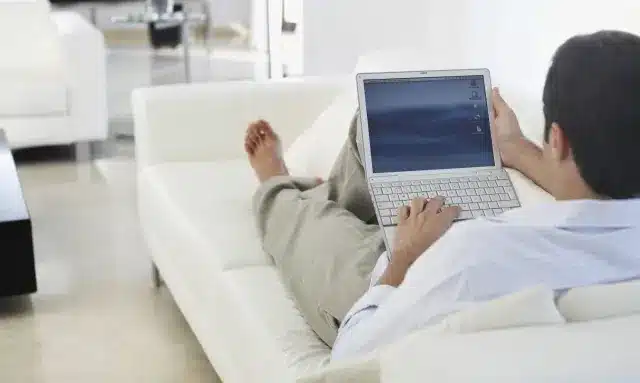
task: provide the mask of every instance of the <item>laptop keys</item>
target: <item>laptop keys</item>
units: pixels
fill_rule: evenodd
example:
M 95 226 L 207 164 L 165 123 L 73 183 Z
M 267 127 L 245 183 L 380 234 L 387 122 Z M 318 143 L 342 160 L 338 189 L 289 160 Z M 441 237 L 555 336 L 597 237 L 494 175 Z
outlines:
M 458 220 L 496 216 L 507 210 L 520 206 L 516 193 L 506 173 L 502 171 L 492 175 L 482 175 L 467 177 L 454 177 L 446 179 L 435 179 L 415 181 L 401 181 L 378 184 L 372 188 L 374 197 L 383 225 L 393 225 L 397 223 L 397 212 L 400 207 L 410 205 L 412 198 L 426 198 L 445 197 L 445 206 L 458 205 L 461 210 Z

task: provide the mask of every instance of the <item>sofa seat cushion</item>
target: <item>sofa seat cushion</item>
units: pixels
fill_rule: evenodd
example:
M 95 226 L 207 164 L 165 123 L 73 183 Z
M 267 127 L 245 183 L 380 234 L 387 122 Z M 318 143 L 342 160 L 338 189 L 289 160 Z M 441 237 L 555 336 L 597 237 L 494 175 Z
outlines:
M 271 258 L 263 252 L 254 223 L 251 205 L 252 196 L 257 186 L 257 181 L 246 159 L 215 162 L 188 162 L 161 164 L 145 168 L 141 175 L 146 194 L 153 192 L 153 196 L 141 196 L 141 198 L 157 198 L 154 208 L 163 212 L 157 216 L 177 222 L 192 238 L 192 248 L 211 256 L 208 260 L 212 267 L 224 270 L 247 266 L 264 265 L 272 264 Z
M 305 375 L 317 371 L 329 362 L 330 350 L 315 334 L 300 313 L 294 301 L 282 282 L 278 270 L 273 266 L 261 266 L 225 271 L 223 275 L 226 285 L 229 301 L 235 302 L 234 313 L 236 317 L 237 329 L 242 331 L 237 334 L 237 347 L 242 348 L 251 347 L 251 355 L 256 356 L 260 354 L 260 358 L 252 358 L 250 367 L 258 374 L 265 374 L 246 381 L 270 381 L 267 376 L 278 376 L 277 371 L 291 371 L 293 376 L 286 377 L 280 376 L 280 382 L 291 381 L 297 376 Z
M 45 117 L 31 118 L 19 117 L 5 118 L 0 114 L 0 129 L 5 130 L 10 147 L 14 149 L 47 145 L 64 144 L 68 144 L 74 141 L 75 137 L 73 133 L 71 123 L 73 122 L 69 116 L 61 115 L 54 115 Z
M 0 115 L 0 119 L 6 118 L 32 116 L 41 117 L 59 116 L 68 113 L 68 90 L 64 83 L 55 79 L 48 79 L 37 76 L 32 76 L 18 71 L 14 73 L 3 73 L 0 77 Z

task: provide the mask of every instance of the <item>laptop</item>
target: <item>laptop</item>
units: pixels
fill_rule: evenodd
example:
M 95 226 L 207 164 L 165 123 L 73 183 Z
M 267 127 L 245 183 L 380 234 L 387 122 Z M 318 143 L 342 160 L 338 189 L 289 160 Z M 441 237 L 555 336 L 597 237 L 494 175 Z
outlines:
M 462 208 L 458 220 L 495 216 L 521 205 L 508 174 L 502 166 L 495 138 L 492 120 L 491 89 L 490 75 L 487 69 L 458 70 L 375 73 L 362 73 L 357 75 L 357 84 L 363 143 L 365 173 L 379 223 L 384 229 L 387 248 L 393 243 L 399 206 L 409 205 L 413 198 L 445 197 L 445 205 L 456 205 Z

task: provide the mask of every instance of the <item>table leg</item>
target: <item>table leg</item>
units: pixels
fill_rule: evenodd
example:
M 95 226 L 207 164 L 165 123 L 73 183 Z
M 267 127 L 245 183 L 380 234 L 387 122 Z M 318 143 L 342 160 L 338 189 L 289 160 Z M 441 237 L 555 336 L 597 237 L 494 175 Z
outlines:
M 184 61 L 185 71 L 185 82 L 190 84 L 192 80 L 191 75 L 190 50 L 189 27 L 188 21 L 184 20 L 181 24 L 182 29 L 181 34 L 181 41 L 183 48 Z
M 97 7 L 92 5 L 89 9 L 90 13 L 90 22 L 95 26 L 97 26 Z
M 152 266 L 152 278 L 153 284 L 155 288 L 159 288 L 163 286 L 164 282 L 158 269 L 156 265 L 154 263 Z

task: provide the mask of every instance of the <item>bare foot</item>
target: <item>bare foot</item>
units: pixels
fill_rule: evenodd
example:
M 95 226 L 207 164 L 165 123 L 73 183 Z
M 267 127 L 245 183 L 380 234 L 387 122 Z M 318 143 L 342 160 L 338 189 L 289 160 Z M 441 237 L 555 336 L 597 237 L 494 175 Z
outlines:
M 261 183 L 275 176 L 289 174 L 283 159 L 280 139 L 270 126 L 266 121 L 261 120 L 251 124 L 247 130 L 245 140 L 244 146 L 249 158 L 250 163 Z

